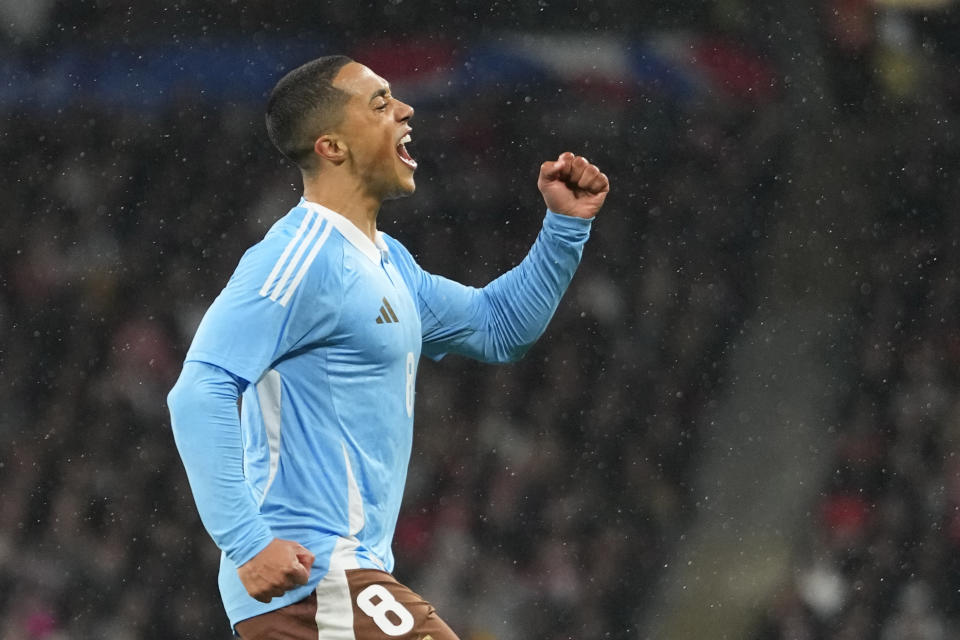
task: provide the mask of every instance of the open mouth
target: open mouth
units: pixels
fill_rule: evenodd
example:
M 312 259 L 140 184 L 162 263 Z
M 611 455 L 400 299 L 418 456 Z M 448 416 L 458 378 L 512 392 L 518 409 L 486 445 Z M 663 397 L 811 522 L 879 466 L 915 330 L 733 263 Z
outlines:
M 409 133 L 400 140 L 396 148 L 396 153 L 403 163 L 412 169 L 417 169 L 417 163 L 407 151 L 404 145 L 412 141 Z

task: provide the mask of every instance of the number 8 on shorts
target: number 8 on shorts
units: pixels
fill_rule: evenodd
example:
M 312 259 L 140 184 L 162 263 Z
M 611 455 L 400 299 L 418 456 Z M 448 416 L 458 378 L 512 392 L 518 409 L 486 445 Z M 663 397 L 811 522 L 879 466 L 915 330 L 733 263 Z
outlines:
M 356 598 L 356 602 L 361 611 L 370 617 L 379 628 L 387 635 L 393 637 L 402 635 L 412 630 L 414 625 L 414 617 L 385 587 L 379 584 L 372 584 L 360 591 Z

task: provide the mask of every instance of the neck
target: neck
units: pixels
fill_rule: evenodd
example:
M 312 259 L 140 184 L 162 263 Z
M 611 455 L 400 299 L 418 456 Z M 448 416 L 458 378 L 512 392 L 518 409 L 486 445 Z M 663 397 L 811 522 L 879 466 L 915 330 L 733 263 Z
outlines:
M 344 216 L 373 241 L 376 233 L 376 222 L 381 203 L 380 199 L 370 194 L 359 181 L 353 180 L 346 176 L 304 175 L 304 199 L 322 205 Z

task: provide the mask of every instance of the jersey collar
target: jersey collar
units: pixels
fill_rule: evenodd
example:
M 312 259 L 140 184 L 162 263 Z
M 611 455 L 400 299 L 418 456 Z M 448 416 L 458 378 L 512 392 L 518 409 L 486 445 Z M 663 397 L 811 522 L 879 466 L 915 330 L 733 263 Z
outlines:
M 301 205 L 313 211 L 330 222 L 341 234 L 346 239 L 373 262 L 380 264 L 382 252 L 387 252 L 389 249 L 383 238 L 383 234 L 379 230 L 375 232 L 375 240 L 371 241 L 363 232 L 348 219 L 342 215 L 320 204 L 301 198 Z

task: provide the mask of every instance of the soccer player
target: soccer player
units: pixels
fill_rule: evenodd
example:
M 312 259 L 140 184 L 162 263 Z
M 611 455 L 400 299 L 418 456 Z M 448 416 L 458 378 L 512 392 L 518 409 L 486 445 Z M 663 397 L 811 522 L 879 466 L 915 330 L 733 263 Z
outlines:
M 384 200 L 413 193 L 416 164 L 405 146 L 411 139 L 413 109 L 392 94 L 389 83 L 368 68 L 340 55 L 309 61 L 280 79 L 268 101 L 266 121 L 271 142 L 302 170 L 304 197 L 244 254 L 229 282 L 204 315 L 168 401 L 175 438 L 203 524 L 223 553 L 218 584 L 234 632 L 246 640 L 274 638 L 381 640 L 388 638 L 455 640 L 456 636 L 427 602 L 389 575 L 394 563 L 391 546 L 411 451 L 416 371 L 421 353 L 435 359 L 452 352 L 490 363 L 519 359 L 545 329 L 576 269 L 593 220 L 609 192 L 609 180 L 595 165 L 569 152 L 541 165 L 538 183 L 548 209 L 538 238 L 521 264 L 479 290 L 423 271 L 401 243 L 376 229 L 377 215 Z

